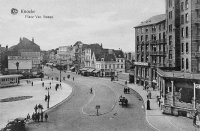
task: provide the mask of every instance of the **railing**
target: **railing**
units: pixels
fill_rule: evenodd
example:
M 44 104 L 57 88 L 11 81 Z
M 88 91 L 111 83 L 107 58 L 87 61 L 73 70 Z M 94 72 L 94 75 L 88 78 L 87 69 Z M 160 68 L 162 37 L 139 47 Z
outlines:
M 195 52 L 195 57 L 196 57 L 200 58 L 200 52 Z
M 154 51 L 149 53 L 151 54 L 149 55 L 166 55 L 166 52 L 160 51 Z
M 194 20 L 195 23 L 200 23 L 200 18 L 196 17 Z
M 161 43 L 166 44 L 166 42 L 167 44 L 166 39 L 161 39 L 156 41 L 159 43 Z
M 150 41 L 150 44 L 158 44 L 158 41 L 157 40 L 154 40 Z
M 161 63 L 150 63 L 151 66 L 160 67 L 164 67 L 165 65 Z
M 196 3 L 195 5 L 195 9 L 200 9 L 200 3 Z

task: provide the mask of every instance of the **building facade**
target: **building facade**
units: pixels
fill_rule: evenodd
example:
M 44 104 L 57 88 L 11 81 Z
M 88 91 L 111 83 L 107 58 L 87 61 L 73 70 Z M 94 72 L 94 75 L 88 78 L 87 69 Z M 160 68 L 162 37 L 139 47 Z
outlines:
M 198 0 L 166 0 L 166 13 L 167 19 L 166 17 L 167 25 L 167 44 L 169 49 L 168 56 L 169 60 L 168 64 L 168 68 L 161 68 L 157 70 L 158 78 L 158 84 L 160 91 L 160 95 L 162 102 L 162 109 L 164 113 L 176 115 L 181 115 L 189 117 L 193 117 L 196 110 L 200 112 L 200 90 L 199 86 L 200 82 L 199 67 L 199 52 L 200 42 L 199 35 L 200 31 L 199 29 L 200 21 L 199 23 L 200 1 Z
M 135 39 L 136 37 L 135 44 L 135 63 L 134 61 L 135 69 L 135 79 L 134 77 L 135 83 L 145 86 L 144 87 L 148 85 L 154 88 L 156 87 L 157 83 L 157 74 L 156 72 L 158 67 L 164 67 L 168 65 L 166 65 L 167 57 L 167 52 L 166 31 L 166 18 L 165 14 L 161 14 L 161 15 L 154 16 L 143 22 L 139 25 L 135 27 Z

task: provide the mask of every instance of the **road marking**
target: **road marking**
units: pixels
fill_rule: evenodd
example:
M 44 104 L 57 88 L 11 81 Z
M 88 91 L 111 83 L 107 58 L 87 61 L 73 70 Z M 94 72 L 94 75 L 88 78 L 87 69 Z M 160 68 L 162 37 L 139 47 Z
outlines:
M 83 104 L 83 107 L 81 109 L 82 113 L 86 115 L 90 115 L 88 113 L 84 112 L 84 108 L 94 99 L 95 95 L 95 90 L 93 90 L 93 94 L 94 94 L 84 106 Z
M 145 108 L 146 115 L 146 119 L 148 124 L 153 128 L 158 131 L 161 131 L 159 129 L 154 126 L 149 122 L 147 114 L 147 110 Z

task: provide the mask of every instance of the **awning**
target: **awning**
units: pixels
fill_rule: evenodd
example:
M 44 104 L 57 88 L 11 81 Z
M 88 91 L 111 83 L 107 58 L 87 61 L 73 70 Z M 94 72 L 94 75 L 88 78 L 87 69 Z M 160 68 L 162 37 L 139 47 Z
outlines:
M 87 72 L 91 72 L 90 73 L 94 71 L 96 69 L 91 69 L 91 68 L 87 70 Z
M 87 68 L 83 68 L 78 70 L 82 71 L 87 71 L 89 69 Z
M 101 71 L 100 70 L 97 70 L 93 71 L 93 73 L 97 73 Z

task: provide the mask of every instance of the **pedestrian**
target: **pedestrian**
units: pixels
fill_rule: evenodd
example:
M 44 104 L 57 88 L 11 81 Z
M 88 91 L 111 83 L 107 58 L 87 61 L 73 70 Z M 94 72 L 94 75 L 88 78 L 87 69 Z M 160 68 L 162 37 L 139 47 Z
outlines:
M 74 78 L 73 76 L 73 80 L 74 82 Z
M 28 121 L 30 118 L 30 116 L 28 112 L 27 119 Z
M 35 119 L 35 115 L 33 111 L 32 118 L 33 122 Z
M 38 111 L 37 116 L 37 120 L 39 123 L 40 119 L 40 113 Z
M 28 80 L 26 80 L 26 81 L 28 85 Z
M 50 85 L 51 87 L 51 82 L 49 83 Z
M 42 82 L 42 87 L 44 87 L 44 82 Z
M 53 77 L 52 80 L 53 82 Z
M 196 126 L 196 120 L 197 112 L 195 112 L 193 119 L 193 125 Z
M 47 100 L 47 95 L 45 95 L 45 103 Z
M 148 98 L 147 103 L 147 110 L 150 110 L 150 100 Z
M 36 114 L 37 112 L 38 107 L 36 103 L 36 106 L 34 107 Z
M 62 86 L 60 82 L 60 88 Z
M 41 120 L 43 123 L 43 112 L 41 112 Z
M 33 87 L 33 83 L 32 81 L 32 85 Z
M 45 121 L 47 121 L 48 117 L 47 113 L 45 113 Z

